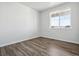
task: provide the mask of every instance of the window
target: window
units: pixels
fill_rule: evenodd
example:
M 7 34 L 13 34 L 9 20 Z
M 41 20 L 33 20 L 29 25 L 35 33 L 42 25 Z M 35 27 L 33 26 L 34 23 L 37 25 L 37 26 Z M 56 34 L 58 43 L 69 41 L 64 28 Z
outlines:
M 71 10 L 69 9 L 65 9 L 67 10 L 58 11 L 50 14 L 50 26 L 54 28 L 55 27 L 60 27 L 58 28 L 63 27 L 71 27 Z

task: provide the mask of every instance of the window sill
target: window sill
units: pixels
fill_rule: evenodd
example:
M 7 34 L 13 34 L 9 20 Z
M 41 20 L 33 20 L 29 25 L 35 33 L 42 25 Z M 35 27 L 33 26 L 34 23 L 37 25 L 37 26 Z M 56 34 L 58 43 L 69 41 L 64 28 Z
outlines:
M 72 29 L 71 25 L 70 27 L 60 26 L 61 27 L 56 26 L 52 26 L 49 28 L 54 29 Z

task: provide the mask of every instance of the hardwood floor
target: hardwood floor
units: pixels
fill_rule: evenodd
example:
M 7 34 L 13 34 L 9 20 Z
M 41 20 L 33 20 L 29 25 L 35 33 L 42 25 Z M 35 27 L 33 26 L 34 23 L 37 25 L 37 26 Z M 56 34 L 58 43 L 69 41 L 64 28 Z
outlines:
M 65 42 L 60 41 L 46 38 L 40 37 L 38 38 L 36 38 L 31 40 L 25 41 L 18 43 L 10 45 L 3 47 L 0 48 L 0 56 L 78 56 L 79 54 L 79 45 Z

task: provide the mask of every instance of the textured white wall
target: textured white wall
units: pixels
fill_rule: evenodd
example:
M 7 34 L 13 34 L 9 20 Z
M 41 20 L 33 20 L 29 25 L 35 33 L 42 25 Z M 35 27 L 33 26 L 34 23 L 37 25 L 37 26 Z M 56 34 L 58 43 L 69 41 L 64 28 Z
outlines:
M 39 26 L 37 25 L 39 25 L 38 20 L 39 22 L 39 16 L 38 18 L 39 15 L 37 11 L 33 10 L 33 9 L 26 6 L 22 5 L 19 3 L 0 3 L 0 46 L 2 46 L 17 42 L 21 41 L 25 39 L 26 39 L 26 40 L 31 38 L 38 37 L 39 33 L 38 35 L 38 30 Z
M 79 24 L 78 26 L 79 22 L 79 3 L 65 3 L 65 4 L 57 6 L 58 7 L 51 8 L 42 12 L 41 13 L 41 36 L 51 38 L 60 40 L 65 41 L 76 43 L 78 43 L 79 45 Z M 50 24 L 50 20 L 49 15 L 50 12 L 53 12 L 57 10 L 62 10 L 67 8 L 71 8 L 72 13 L 71 18 L 71 20 L 72 28 L 68 29 L 57 29 L 49 28 Z

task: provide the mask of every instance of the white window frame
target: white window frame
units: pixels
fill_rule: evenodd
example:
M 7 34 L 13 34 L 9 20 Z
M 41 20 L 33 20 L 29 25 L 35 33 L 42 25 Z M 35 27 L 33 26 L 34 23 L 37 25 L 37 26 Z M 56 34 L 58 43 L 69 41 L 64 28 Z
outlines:
M 49 26 L 50 28 L 72 28 L 72 25 L 68 27 L 65 26 L 60 26 L 60 18 L 59 18 L 59 26 L 51 26 L 51 16 L 52 14 L 61 13 L 62 12 L 70 11 L 70 14 L 71 14 L 71 9 L 70 8 L 69 9 L 64 9 L 65 10 L 55 11 L 55 12 L 52 12 L 49 14 L 49 17 L 50 17 L 50 26 Z M 71 16 L 70 17 L 71 18 Z M 70 20 L 71 21 L 71 19 Z M 59 17 L 60 17 L 60 16 Z

